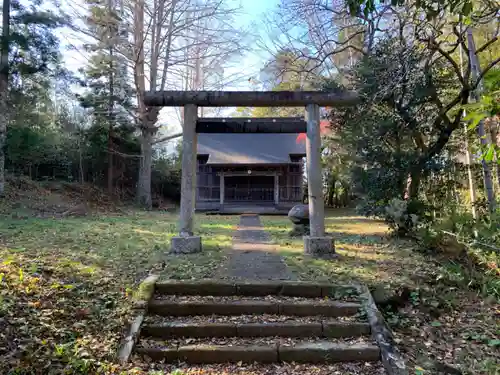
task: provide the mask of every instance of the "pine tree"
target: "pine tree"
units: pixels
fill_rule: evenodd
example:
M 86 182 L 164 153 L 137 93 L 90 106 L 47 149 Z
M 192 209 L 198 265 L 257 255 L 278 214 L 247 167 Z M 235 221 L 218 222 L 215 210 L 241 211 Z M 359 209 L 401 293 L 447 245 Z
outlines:
M 31 3 L 8 0 L 4 0 L 2 7 L 2 25 L 0 79 L 0 195 L 4 195 L 5 167 L 5 144 L 7 136 L 7 128 L 16 106 L 25 94 L 24 88 L 37 81 L 41 74 L 45 77 L 61 73 L 60 63 L 59 43 L 54 30 L 63 25 L 63 19 L 52 12 L 42 11 L 42 1 L 38 0 Z
M 80 99 L 82 106 L 91 109 L 94 120 L 93 127 L 107 128 L 107 141 L 104 147 L 107 154 L 107 183 L 109 192 L 112 193 L 114 176 L 113 161 L 116 145 L 120 140 L 120 133 L 131 135 L 133 131 L 133 119 L 130 114 L 133 109 L 133 104 L 131 99 L 134 95 L 133 89 L 127 83 L 128 74 L 124 57 L 118 51 L 120 46 L 125 44 L 126 38 L 120 15 L 120 10 L 116 10 L 115 3 L 111 0 L 88 0 L 89 13 L 85 19 L 90 32 L 94 37 L 95 42 L 86 46 L 87 52 L 91 53 L 87 67 L 82 71 L 87 91 Z

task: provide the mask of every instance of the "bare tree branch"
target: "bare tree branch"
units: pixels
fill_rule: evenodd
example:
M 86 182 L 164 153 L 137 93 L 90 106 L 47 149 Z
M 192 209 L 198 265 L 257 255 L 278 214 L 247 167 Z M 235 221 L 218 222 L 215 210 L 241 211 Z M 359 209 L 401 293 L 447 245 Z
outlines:
M 118 151 L 110 149 L 106 149 L 106 152 L 109 153 L 121 156 L 127 158 L 140 158 L 144 157 L 142 155 L 138 155 L 128 154 L 122 153 Z
M 484 51 L 490 47 L 493 44 L 498 41 L 499 37 L 498 35 L 491 39 L 482 46 L 476 50 L 476 54 L 478 54 Z M 498 34 L 498 31 L 497 32 Z
M 451 65 L 454 70 L 456 75 L 460 82 L 464 87 L 468 85 L 463 76 L 462 77 L 461 69 L 458 64 L 453 58 L 450 53 L 442 49 L 439 44 L 436 44 L 435 40 L 429 40 L 430 48 L 437 50 Z
M 488 72 L 490 70 L 497 64 L 500 63 L 500 57 L 492 61 L 483 69 L 479 75 L 478 79 L 472 87 L 474 90 L 479 84 L 479 83 L 484 77 Z
M 176 134 L 168 136 L 163 137 L 159 139 L 153 141 L 152 143 L 153 145 L 156 144 L 171 140 L 177 138 L 182 137 L 183 133 L 176 133 Z

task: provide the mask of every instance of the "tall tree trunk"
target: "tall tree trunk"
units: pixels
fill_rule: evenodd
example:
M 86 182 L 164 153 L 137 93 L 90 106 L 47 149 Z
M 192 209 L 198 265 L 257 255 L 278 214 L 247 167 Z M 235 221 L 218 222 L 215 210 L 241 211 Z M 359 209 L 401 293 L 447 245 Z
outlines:
M 84 176 L 83 161 L 82 150 L 82 146 L 80 141 L 78 146 L 79 148 L 79 175 L 80 183 L 83 184 L 84 184 L 85 181 Z
M 147 209 L 152 209 L 151 184 L 152 156 L 153 152 L 152 147 L 153 133 L 149 127 L 144 127 L 142 131 L 141 142 L 141 155 L 138 182 L 137 197 L 139 205 Z
M 468 127 L 466 122 L 464 120 L 463 125 L 464 130 L 465 150 L 465 154 L 467 169 L 469 188 L 469 193 L 471 205 L 471 212 L 474 220 L 478 219 L 477 218 L 476 201 L 476 191 L 474 178 L 471 165 L 471 156 L 468 135 Z M 459 51 L 460 71 L 462 76 L 464 76 L 463 59 L 463 48 L 462 43 L 459 43 Z M 462 25 L 460 22 L 459 26 L 460 34 L 462 34 Z M 465 116 L 466 112 L 464 111 L 463 115 Z
M 422 176 L 422 169 L 419 168 L 421 167 L 416 167 L 410 172 L 408 180 L 407 191 L 405 198 L 410 200 L 417 199 L 421 182 Z
M 474 177 L 471 164 L 471 156 L 468 135 L 468 128 L 466 123 L 464 121 L 464 130 L 465 148 L 465 152 L 467 171 L 469 188 L 469 192 L 471 204 L 471 211 L 473 219 L 475 220 L 477 219 L 476 200 L 477 202 L 476 195 L 476 191 Z
M 113 151 L 114 147 L 113 140 L 114 116 L 113 112 L 114 106 L 114 92 L 113 71 L 112 73 L 113 65 L 110 59 L 109 88 L 108 118 L 109 125 L 108 132 L 108 140 L 107 144 L 108 150 L 108 162 L 107 179 L 108 177 L 107 186 L 109 195 L 113 194 L 113 179 L 114 175 L 113 158 Z M 112 47 L 110 47 L 110 56 L 112 56 Z
M 113 161 L 113 151 L 112 130 L 112 126 L 110 123 L 108 133 L 108 145 L 107 143 L 108 151 L 108 157 L 107 164 L 108 162 L 107 175 L 107 184 L 108 194 L 112 195 L 113 193 L 113 178 L 114 174 Z
M 334 202 L 335 186 L 336 181 L 335 177 L 331 176 L 329 180 L 328 192 L 327 199 L 327 203 L 326 201 L 327 206 L 333 206 Z
M 144 0 L 136 0 L 134 7 L 134 55 L 136 59 L 134 67 L 134 78 L 138 96 L 139 126 L 141 130 L 141 135 L 140 139 L 141 145 L 141 155 L 137 188 L 137 200 L 138 204 L 147 209 L 151 209 L 152 205 L 151 190 L 152 142 L 153 131 L 149 126 L 154 126 L 154 122 L 149 121 L 149 113 L 151 109 L 145 106 L 143 100 L 143 94 L 146 88 L 145 81 L 145 54 L 144 50 L 145 46 L 144 29 L 144 9 L 145 7 Z M 151 79 L 155 80 L 154 73 Z
M 483 172 L 484 184 L 489 210 L 490 212 L 494 212 L 496 204 L 495 200 L 493 180 L 493 177 L 490 163 L 485 160 L 483 155 L 481 161 Z M 480 139 L 480 142 L 483 147 L 488 146 L 487 135 L 484 128 L 484 122 L 480 121 L 477 128 L 477 132 Z
M 137 191 L 137 202 L 146 209 L 151 209 L 152 205 L 151 190 L 151 178 L 153 147 L 153 139 L 157 131 L 156 124 L 159 113 L 159 108 L 145 106 L 143 100 L 143 94 L 146 89 L 145 74 L 145 39 L 144 24 L 145 4 L 144 0 L 136 0 L 134 8 L 134 54 L 135 58 L 134 75 L 135 84 L 138 94 L 138 108 L 141 133 L 141 161 L 139 171 Z M 168 70 L 174 23 L 174 13 L 177 0 L 171 0 L 169 23 L 167 33 L 167 45 L 162 45 L 166 52 L 160 87 L 158 87 L 158 70 L 159 48 L 161 41 L 161 33 L 166 19 L 165 10 L 166 0 L 158 0 L 153 3 L 155 7 L 151 27 L 152 33 L 151 37 L 149 79 L 149 90 L 163 90 L 166 83 L 166 75 Z
M 500 155 L 497 151 L 496 158 L 496 164 L 497 178 L 498 190 L 500 193 Z M 500 132 L 497 132 L 497 142 L 496 140 L 497 149 L 500 148 L 500 136 L 498 133 Z M 497 119 L 496 122 L 498 128 L 499 124 L 498 120 Z
M 402 162 L 402 155 L 401 151 L 402 145 L 401 137 L 399 132 L 400 131 L 396 132 L 395 147 L 395 164 L 397 167 L 398 172 L 397 173 L 397 191 L 401 192 L 401 198 L 406 199 L 405 197 L 407 193 L 409 185 L 405 184 L 408 180 L 408 176 Z
M 483 169 L 484 184 L 486 192 L 486 196 L 488 201 L 489 212 L 494 212 L 496 208 L 496 202 L 494 192 L 493 180 L 490 165 L 483 157 L 481 161 Z M 480 68 L 478 59 L 476 53 L 476 49 L 472 32 L 470 26 L 467 30 L 467 37 L 469 52 L 469 59 L 471 63 L 471 73 L 474 80 L 478 80 L 480 76 Z M 490 143 L 486 134 L 483 120 L 478 122 L 477 131 L 480 141 L 482 147 L 487 147 Z M 482 82 L 480 79 L 476 88 L 472 94 L 476 102 L 479 101 L 482 90 Z
M 349 201 L 349 195 L 350 189 L 349 191 L 349 186 L 344 183 L 342 184 L 343 188 L 342 201 L 342 206 L 344 207 L 348 207 L 350 202 Z
M 497 145 L 497 149 L 500 145 L 499 126 L 498 117 L 494 116 L 489 119 L 489 127 L 491 136 L 492 144 Z M 500 191 L 500 154 L 495 150 L 494 161 L 497 184 L 497 191 Z
M 109 32 L 108 38 L 109 48 L 109 64 L 108 81 L 109 87 L 108 110 L 108 120 L 109 124 L 108 135 L 108 170 L 107 172 L 108 176 L 107 186 L 109 195 L 113 194 L 113 179 L 114 175 L 113 164 L 113 139 L 114 117 L 114 77 L 113 54 L 114 33 L 115 27 L 114 22 L 109 21 L 108 33 Z M 108 0 L 108 18 L 114 17 L 113 0 Z
M 8 110 L 8 79 L 9 67 L 8 58 L 9 54 L 10 24 L 10 0 L 3 0 L 2 35 L 2 40 L 0 54 L 0 196 L 4 196 L 5 184 L 5 146 L 8 121 L 9 121 Z

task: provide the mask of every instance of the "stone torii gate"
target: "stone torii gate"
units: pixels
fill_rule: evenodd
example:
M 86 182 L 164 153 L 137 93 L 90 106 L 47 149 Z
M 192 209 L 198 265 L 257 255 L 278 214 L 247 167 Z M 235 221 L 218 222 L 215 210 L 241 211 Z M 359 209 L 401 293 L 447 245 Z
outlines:
M 193 235 L 194 224 L 197 153 L 197 137 L 198 107 L 238 107 L 242 106 L 255 107 L 305 107 L 307 127 L 306 146 L 306 164 L 308 183 L 308 196 L 310 220 L 310 236 L 304 236 L 304 246 L 305 252 L 319 254 L 330 252 L 333 247 L 333 238 L 325 236 L 323 191 L 321 163 L 320 114 L 320 106 L 348 106 L 356 103 L 357 99 L 355 94 L 343 91 L 329 92 L 301 91 L 185 91 L 162 91 L 158 92 L 145 92 L 144 102 L 145 106 L 184 106 L 184 116 L 182 154 L 181 199 L 180 212 L 179 236 L 173 237 L 171 243 L 171 251 L 178 253 L 188 253 L 201 251 L 202 247 L 201 237 Z

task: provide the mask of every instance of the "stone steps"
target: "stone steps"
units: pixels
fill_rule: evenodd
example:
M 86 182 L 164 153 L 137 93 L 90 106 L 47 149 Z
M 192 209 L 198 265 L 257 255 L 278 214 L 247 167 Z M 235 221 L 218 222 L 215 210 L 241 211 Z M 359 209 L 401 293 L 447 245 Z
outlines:
M 314 343 L 306 343 L 294 345 L 216 345 L 211 344 L 183 345 L 167 347 L 153 346 L 140 346 L 136 349 L 137 353 L 157 361 L 163 361 L 170 363 L 179 361 L 191 364 L 230 363 L 251 363 L 255 362 L 264 363 L 289 362 L 302 363 L 329 363 L 355 361 L 369 362 L 379 360 L 381 350 L 374 344 L 353 344 L 333 343 L 326 341 L 318 341 Z
M 290 337 L 324 337 L 328 338 L 353 337 L 365 336 L 370 334 L 370 327 L 368 323 L 360 322 L 327 321 L 309 322 L 294 321 L 278 322 L 242 323 L 234 323 L 230 322 L 224 323 L 200 322 L 188 323 L 190 322 L 177 322 L 173 321 L 168 323 L 152 324 L 145 323 L 140 332 L 142 337 L 163 338 L 194 337 L 192 338 L 217 337 L 265 337 L 269 336 Z
M 349 296 L 356 295 L 356 288 L 351 285 L 339 285 L 293 281 L 270 281 L 234 282 L 211 280 L 183 281 L 174 280 L 156 282 L 155 289 L 156 295 L 165 295 L 186 296 L 190 295 L 203 296 L 239 296 L 254 297 L 274 295 L 277 296 L 300 297 L 330 297 Z
M 142 325 L 135 351 L 138 355 L 167 363 L 185 362 L 191 364 L 228 363 L 273 363 L 277 362 L 324 363 L 359 361 L 364 362 L 379 361 L 381 352 L 369 336 L 371 332 L 370 324 L 365 321 L 364 311 L 354 287 L 294 282 L 218 282 L 203 280 L 191 282 L 168 281 L 156 283 L 154 296 L 147 302 L 147 314 Z
M 203 315 L 229 315 L 252 314 L 280 314 L 292 316 L 321 316 L 336 317 L 354 315 L 360 313 L 361 305 L 357 303 L 347 302 L 339 302 L 333 301 L 328 303 L 311 301 L 312 302 L 297 301 L 285 302 L 287 301 L 276 302 L 270 301 L 248 300 L 242 299 L 231 301 L 222 300 L 204 301 L 196 301 L 154 300 L 149 303 L 148 308 L 148 312 L 152 314 L 178 316 Z

